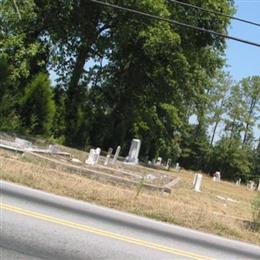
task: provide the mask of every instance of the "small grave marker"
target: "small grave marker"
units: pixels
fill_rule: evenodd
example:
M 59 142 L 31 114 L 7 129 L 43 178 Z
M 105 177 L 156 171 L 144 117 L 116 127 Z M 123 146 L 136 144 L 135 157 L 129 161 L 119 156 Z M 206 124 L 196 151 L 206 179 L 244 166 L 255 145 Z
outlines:
M 160 157 L 158 157 L 156 162 L 156 166 L 161 166 L 162 162 L 162 158 Z
M 118 146 L 115 153 L 114 157 L 112 161 L 112 164 L 115 164 L 119 156 L 121 149 L 121 148 L 122 147 Z
M 126 158 L 126 162 L 129 163 L 134 164 L 138 164 L 139 160 L 138 158 L 140 150 L 141 144 L 141 140 L 137 139 L 133 139 L 131 143 L 131 146 L 127 157 Z
M 104 165 L 108 165 L 111 155 L 113 151 L 113 148 L 109 148 L 108 151 L 105 162 L 104 161 Z
M 98 163 L 99 158 L 101 150 L 102 149 L 98 148 L 96 149 L 90 149 L 90 152 L 88 158 L 85 162 L 87 164 L 94 165 Z
M 198 192 L 202 191 L 200 189 L 202 181 L 203 175 L 201 174 L 195 174 L 193 182 L 193 185 L 194 191 Z
M 168 170 L 169 170 L 172 162 L 172 159 L 168 159 L 167 162 L 165 169 Z

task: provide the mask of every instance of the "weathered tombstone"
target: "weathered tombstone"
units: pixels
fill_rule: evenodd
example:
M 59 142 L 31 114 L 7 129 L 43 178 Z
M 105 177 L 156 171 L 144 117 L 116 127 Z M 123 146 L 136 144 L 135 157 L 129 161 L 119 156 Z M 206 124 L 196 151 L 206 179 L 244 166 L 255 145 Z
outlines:
M 88 158 L 85 162 L 87 164 L 94 165 L 98 163 L 99 158 L 101 150 L 102 149 L 98 148 L 96 149 L 90 149 L 90 152 Z
M 59 146 L 55 144 L 56 145 L 49 145 L 49 149 L 50 153 L 56 153 L 60 152 Z
M 108 151 L 105 162 L 104 161 L 104 165 L 108 165 L 111 155 L 113 151 L 113 148 L 109 148 Z
M 236 181 L 236 185 L 239 186 L 240 186 L 241 182 L 241 177 L 240 179 Z
M 15 138 L 15 145 L 20 148 L 25 149 L 32 148 L 32 143 L 26 140 L 19 138 Z
M 100 156 L 101 150 L 100 148 L 96 148 L 94 155 L 94 164 L 97 164 Z
M 115 153 L 114 158 L 113 156 L 112 164 L 115 164 L 118 158 L 121 148 L 122 147 L 118 146 Z
M 168 159 L 167 162 L 165 169 L 168 170 L 169 170 L 171 165 L 172 159 Z
M 75 163 L 81 163 L 81 161 L 80 160 L 76 158 L 72 158 L 71 161 Z
M 247 189 L 251 191 L 254 191 L 256 189 L 256 185 L 255 182 L 250 180 L 250 181 L 247 182 Z
M 257 191 L 260 191 L 260 178 L 259 180 L 258 187 Z
M 160 157 L 158 157 L 156 162 L 156 166 L 161 166 L 162 162 L 162 158 Z
M 88 158 L 85 162 L 87 164 L 95 165 L 94 164 L 94 157 L 95 149 L 90 149 L 90 150 Z
M 138 164 L 139 160 L 138 158 L 140 150 L 141 144 L 141 140 L 137 139 L 133 139 L 131 143 L 131 145 L 128 156 L 126 158 L 126 162 L 129 163 L 134 164 Z
M 179 163 L 176 163 L 175 170 L 177 171 L 181 170 L 180 169 Z
M 195 174 L 193 182 L 193 185 L 194 191 L 199 192 L 200 192 L 201 182 L 202 184 L 202 179 L 203 175 L 201 174 Z
M 220 182 L 221 178 L 221 173 L 218 171 L 216 171 L 213 176 L 213 181 L 215 181 Z

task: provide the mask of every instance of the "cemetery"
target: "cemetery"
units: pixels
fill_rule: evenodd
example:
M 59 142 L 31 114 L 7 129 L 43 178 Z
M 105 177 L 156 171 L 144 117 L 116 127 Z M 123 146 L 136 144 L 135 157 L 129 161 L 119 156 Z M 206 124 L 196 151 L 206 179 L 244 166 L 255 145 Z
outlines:
M 181 168 L 180 164 L 173 165 L 169 159 L 159 157 L 145 163 L 140 160 L 139 155 L 141 140 L 135 139 L 130 142 L 128 154 L 124 157 L 120 154 L 121 150 L 120 145 L 103 152 L 98 146 L 82 151 L 59 145 L 42 144 L 21 138 L 6 137 L 0 136 L 0 160 L 1 178 L 58 194 L 64 195 L 145 216 L 200 230 L 222 235 L 228 237 L 260 244 L 259 234 L 254 232 L 249 227 L 252 220 L 251 202 L 257 194 L 259 189 L 259 184 L 254 182 L 243 183 L 239 179 L 232 183 L 221 179 L 221 174 L 219 170 L 212 176 L 198 172 L 187 171 Z
M 26 160 L 50 167 L 50 168 L 62 170 L 66 172 L 78 174 L 98 180 L 113 183 L 124 186 L 137 186 L 141 183 L 143 189 L 152 190 L 170 193 L 172 188 L 179 182 L 180 178 L 172 176 L 166 172 L 162 174 L 151 168 L 146 169 L 146 168 L 138 165 L 138 159 L 141 143 L 139 139 L 133 139 L 128 156 L 125 158 L 119 157 L 121 147 L 119 145 L 113 155 L 112 153 L 113 149 L 109 148 L 108 152 L 104 155 L 101 155 L 101 148 L 90 149 L 86 159 L 82 160 L 73 157 L 73 155 L 60 149 L 58 145 L 50 145 L 44 148 L 43 147 L 39 147 L 26 140 L 19 138 L 14 138 L 16 139 L 7 141 L 0 138 L 0 148 L 21 153 Z

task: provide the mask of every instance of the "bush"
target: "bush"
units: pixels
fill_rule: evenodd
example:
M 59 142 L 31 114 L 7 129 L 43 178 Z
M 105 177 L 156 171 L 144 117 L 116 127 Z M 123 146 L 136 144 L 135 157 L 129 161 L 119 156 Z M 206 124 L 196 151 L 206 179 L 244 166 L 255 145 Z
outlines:
M 53 119 L 55 114 L 55 103 L 53 99 L 53 91 L 51 87 L 50 81 L 47 75 L 43 73 L 39 73 L 39 74 L 35 76 L 31 83 L 26 86 L 25 93 L 21 101 L 21 114 L 23 123 L 23 127 L 25 128 L 27 133 L 32 134 L 49 136 L 51 132 L 53 123 Z

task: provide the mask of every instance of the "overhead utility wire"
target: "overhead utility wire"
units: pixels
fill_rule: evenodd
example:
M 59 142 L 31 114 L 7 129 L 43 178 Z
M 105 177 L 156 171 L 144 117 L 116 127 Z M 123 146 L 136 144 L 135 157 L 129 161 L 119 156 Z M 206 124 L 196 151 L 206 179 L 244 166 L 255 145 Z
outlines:
M 195 9 L 210 13 L 212 13 L 221 16 L 225 17 L 242 22 L 257 26 L 259 26 L 260 28 L 260 24 L 255 22 L 243 19 L 226 14 L 218 11 L 211 10 L 201 7 L 191 4 L 183 2 L 176 0 L 167 0 L 170 2 L 185 6 Z
M 208 33 L 219 36 L 225 38 L 244 43 L 246 44 L 255 46 L 260 47 L 260 43 L 257 43 L 249 41 L 239 38 L 220 33 L 214 31 L 199 27 L 187 24 L 170 19 L 154 15 L 146 13 L 133 9 L 116 5 L 101 1 L 97 0 L 90 0 L 91 2 L 105 6 L 111 8 L 136 14 L 147 17 L 152 19 L 159 20 L 167 22 L 171 24 L 177 24 L 177 25 L 196 30 Z

